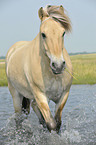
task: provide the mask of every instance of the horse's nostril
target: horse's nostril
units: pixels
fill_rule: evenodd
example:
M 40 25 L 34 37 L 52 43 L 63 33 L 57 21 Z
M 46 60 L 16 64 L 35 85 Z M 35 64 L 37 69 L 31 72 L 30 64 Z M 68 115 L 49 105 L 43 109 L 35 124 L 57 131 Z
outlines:
M 62 70 L 65 66 L 65 61 L 63 61 L 61 67 Z
M 60 62 L 56 63 L 57 62 L 51 62 L 51 67 L 52 71 L 56 74 L 59 74 L 64 70 L 65 66 L 65 61 L 61 61 L 63 62 L 58 63 Z
M 63 61 L 63 65 L 65 65 L 65 61 Z
M 55 68 L 56 68 L 56 63 L 52 62 L 52 67 Z

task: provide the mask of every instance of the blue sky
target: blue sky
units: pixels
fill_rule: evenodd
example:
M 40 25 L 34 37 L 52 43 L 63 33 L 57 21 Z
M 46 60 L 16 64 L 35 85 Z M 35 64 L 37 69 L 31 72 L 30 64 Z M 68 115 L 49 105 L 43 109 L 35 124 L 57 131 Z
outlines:
M 67 11 L 72 23 L 72 30 L 71 34 L 66 35 L 65 38 L 65 47 L 69 53 L 73 52 L 81 52 L 85 51 L 90 52 L 96 52 L 96 0 L 47 0 L 0 0 L 0 56 L 5 56 L 8 50 L 15 42 L 20 41 L 31 41 L 38 34 L 40 26 L 40 21 L 38 15 L 38 10 L 41 6 L 46 7 L 44 6 L 48 4 L 55 5 L 60 5 L 62 4 Z

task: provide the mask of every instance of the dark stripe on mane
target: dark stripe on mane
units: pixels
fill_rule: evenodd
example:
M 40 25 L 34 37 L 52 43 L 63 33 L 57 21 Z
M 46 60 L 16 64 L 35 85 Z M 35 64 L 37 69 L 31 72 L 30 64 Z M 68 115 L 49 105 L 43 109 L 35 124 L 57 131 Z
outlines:
M 48 15 L 50 15 L 48 16 L 54 19 L 54 20 L 58 22 L 64 27 L 66 31 L 71 31 L 71 23 L 69 18 L 65 13 L 64 11 L 66 10 L 62 11 L 60 8 L 60 6 L 48 6 L 44 9 L 46 10 Z

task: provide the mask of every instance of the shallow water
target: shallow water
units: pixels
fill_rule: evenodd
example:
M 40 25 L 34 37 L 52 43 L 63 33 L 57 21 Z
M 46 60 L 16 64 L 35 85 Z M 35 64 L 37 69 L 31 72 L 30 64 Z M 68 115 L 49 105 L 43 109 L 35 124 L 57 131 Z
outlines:
M 31 112 L 28 117 L 24 115 L 20 116 L 18 120 L 19 120 L 20 125 L 16 127 L 16 114 L 14 114 L 14 111 L 13 104 L 11 96 L 7 87 L 0 87 L 0 145 L 38 145 L 88 145 L 96 145 L 96 85 L 91 85 L 93 86 L 87 85 L 73 85 L 71 88 L 68 100 L 63 111 L 62 117 L 62 121 L 61 132 L 57 135 L 53 130 L 50 134 L 47 129 L 42 127 L 43 126 L 39 124 L 38 119 L 32 109 Z M 50 101 L 50 106 L 52 114 L 54 114 L 54 103 Z

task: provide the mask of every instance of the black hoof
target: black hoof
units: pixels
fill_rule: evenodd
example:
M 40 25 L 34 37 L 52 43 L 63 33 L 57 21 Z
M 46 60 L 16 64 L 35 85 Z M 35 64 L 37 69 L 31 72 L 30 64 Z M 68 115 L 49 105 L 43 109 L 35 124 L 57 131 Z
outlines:
M 59 133 L 61 125 L 61 122 L 57 122 L 56 128 L 56 132 Z

